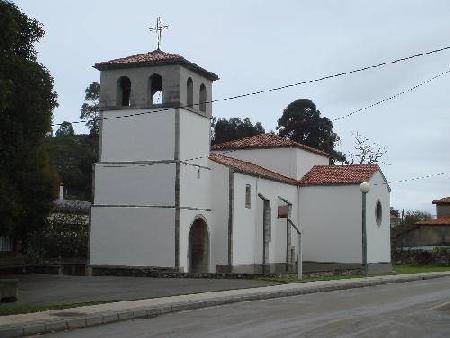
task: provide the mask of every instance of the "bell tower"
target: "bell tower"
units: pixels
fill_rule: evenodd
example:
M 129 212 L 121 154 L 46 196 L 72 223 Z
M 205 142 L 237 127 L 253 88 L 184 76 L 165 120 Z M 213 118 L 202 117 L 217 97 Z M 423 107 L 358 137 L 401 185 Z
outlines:
M 94 202 L 91 210 L 90 263 L 92 270 L 118 266 L 151 267 L 181 271 L 187 269 L 189 228 L 195 217 L 200 215 L 207 221 L 210 211 L 208 194 L 209 188 L 209 172 L 208 163 L 212 89 L 212 83 L 217 80 L 218 76 L 176 54 L 167 53 L 158 49 L 151 52 L 98 63 L 93 66 L 100 71 L 100 103 L 101 109 L 100 158 L 94 169 Z

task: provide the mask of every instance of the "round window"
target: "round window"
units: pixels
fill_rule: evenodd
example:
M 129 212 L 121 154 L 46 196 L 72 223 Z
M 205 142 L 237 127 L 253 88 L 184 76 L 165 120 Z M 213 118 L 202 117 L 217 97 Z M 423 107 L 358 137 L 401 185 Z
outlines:
M 378 200 L 376 204 L 375 212 L 376 220 L 378 226 L 381 226 L 382 220 L 382 206 L 380 201 Z

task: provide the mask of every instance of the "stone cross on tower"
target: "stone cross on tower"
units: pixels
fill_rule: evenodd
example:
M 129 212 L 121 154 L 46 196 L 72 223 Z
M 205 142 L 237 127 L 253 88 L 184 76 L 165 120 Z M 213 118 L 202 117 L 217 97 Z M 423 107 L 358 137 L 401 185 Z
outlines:
M 154 27 L 150 27 L 149 29 L 151 32 L 155 32 L 157 35 L 157 50 L 160 50 L 161 40 L 162 34 L 162 30 L 166 29 L 170 26 L 166 25 L 162 25 L 160 16 L 159 18 L 158 16 L 156 20 L 156 24 Z

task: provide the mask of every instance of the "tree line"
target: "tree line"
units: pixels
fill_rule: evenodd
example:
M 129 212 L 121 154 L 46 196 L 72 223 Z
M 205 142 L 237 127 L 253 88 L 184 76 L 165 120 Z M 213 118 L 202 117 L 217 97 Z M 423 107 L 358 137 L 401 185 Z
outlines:
M 0 192 L 0 234 L 22 239 L 26 233 L 40 228 L 52 207 L 52 202 L 57 192 L 58 178 L 56 170 L 50 165 L 46 148 L 46 136 L 51 131 L 52 111 L 57 105 L 57 96 L 53 86 L 53 78 L 45 67 L 37 61 L 34 45 L 45 35 L 42 26 L 37 20 L 28 17 L 9 1 L 0 0 Z

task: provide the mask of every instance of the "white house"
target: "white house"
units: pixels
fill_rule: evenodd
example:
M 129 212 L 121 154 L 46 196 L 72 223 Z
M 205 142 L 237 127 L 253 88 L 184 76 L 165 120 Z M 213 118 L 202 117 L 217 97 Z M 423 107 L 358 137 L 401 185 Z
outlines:
M 210 149 L 210 130 L 212 83 L 218 79 L 217 75 L 177 55 L 156 50 L 152 52 L 95 64 L 100 71 L 102 119 L 100 145 L 100 160 L 95 166 L 94 203 L 91 209 L 90 265 L 94 270 L 129 267 L 188 272 L 244 272 L 249 273 L 272 272 L 282 273 L 295 270 L 297 234 L 294 225 L 303 230 L 303 254 L 305 271 L 360 267 L 362 254 L 361 236 L 362 206 L 359 184 L 364 181 L 370 182 L 371 189 L 367 195 L 367 253 L 370 271 L 390 271 L 389 186 L 377 165 L 331 166 L 326 153 L 271 134 L 265 134 L 217 145 Z

